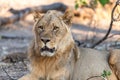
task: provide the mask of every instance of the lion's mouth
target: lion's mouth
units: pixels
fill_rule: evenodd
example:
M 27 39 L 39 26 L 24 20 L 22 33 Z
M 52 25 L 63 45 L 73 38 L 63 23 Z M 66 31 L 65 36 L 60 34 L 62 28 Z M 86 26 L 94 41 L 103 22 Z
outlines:
M 41 48 L 41 52 L 47 51 L 53 53 L 55 51 L 55 47 L 51 49 L 46 46 L 42 47 L 44 48 Z

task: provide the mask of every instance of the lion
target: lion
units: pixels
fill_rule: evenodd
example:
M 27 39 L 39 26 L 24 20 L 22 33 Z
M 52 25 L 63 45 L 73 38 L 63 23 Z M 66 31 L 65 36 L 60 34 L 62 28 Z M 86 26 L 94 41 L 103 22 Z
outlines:
M 110 53 L 109 63 L 111 68 L 114 72 L 116 75 L 118 79 L 119 80 L 120 80 L 120 50 L 118 49 L 113 49 L 115 50 L 111 50 Z
M 107 80 L 119 80 L 115 74 L 113 70 L 111 70 L 111 66 L 110 68 L 108 61 L 110 57 L 111 59 L 110 52 L 106 51 L 101 51 L 88 48 L 79 48 L 80 53 L 80 57 L 76 63 L 74 69 L 73 80 L 104 80 L 102 76 L 101 78 L 101 76 L 104 70 L 106 71 L 110 71 L 111 73 L 111 74 L 108 78 Z
M 116 76 L 119 76 L 120 74 L 115 74 L 115 72 L 117 69 L 117 71 L 120 70 L 120 69 L 118 69 L 116 64 L 118 60 L 114 61 L 113 65 L 110 67 L 108 62 L 110 57 L 110 61 L 111 59 L 110 52 L 106 51 L 102 51 L 86 48 L 81 48 L 77 46 L 72 36 L 70 28 L 73 15 L 73 13 L 69 10 L 68 10 L 63 14 L 57 11 L 53 10 L 49 10 L 46 14 L 42 15 L 41 16 L 40 12 L 34 12 L 34 27 L 33 25 L 34 38 L 31 45 L 30 46 L 28 52 L 28 58 L 30 61 L 31 68 L 29 73 L 19 79 L 20 80 L 89 80 L 102 80 L 102 78 L 101 77 L 97 78 L 97 77 L 90 79 L 89 78 L 93 76 L 101 76 L 102 72 L 105 70 L 107 70 L 111 72 L 111 74 L 109 77 L 110 80 L 118 80 L 120 79 Z M 112 67 L 115 66 L 113 69 L 115 68 L 116 70 L 112 70 L 111 67 Z M 111 61 L 110 62 L 111 65 Z
M 74 50 L 74 46 L 75 46 L 74 42 L 70 29 L 71 21 L 73 14 L 72 14 L 68 11 L 67 10 L 63 16 L 62 13 L 59 12 L 54 10 L 49 10 L 45 15 L 41 16 L 39 12 L 35 12 L 34 15 L 34 19 L 35 23 L 33 29 L 34 35 L 34 39 L 29 49 L 28 56 L 29 59 L 31 63 L 31 69 L 29 74 L 19 79 L 20 80 L 70 80 L 72 79 L 74 64 L 76 59 L 75 58 L 75 54 L 73 54 Z

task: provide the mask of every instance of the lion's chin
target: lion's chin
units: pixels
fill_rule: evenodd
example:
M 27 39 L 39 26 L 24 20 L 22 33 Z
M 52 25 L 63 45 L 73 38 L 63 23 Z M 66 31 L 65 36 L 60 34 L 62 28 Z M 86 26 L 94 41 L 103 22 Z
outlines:
M 51 48 L 49 48 L 46 46 L 44 46 L 44 47 L 40 49 L 40 52 L 41 56 L 48 56 L 49 57 L 54 56 L 56 50 L 55 47 Z
M 52 53 L 48 51 L 43 51 L 42 53 L 41 51 L 41 56 L 45 56 L 50 57 L 54 56 L 55 53 L 54 52 Z

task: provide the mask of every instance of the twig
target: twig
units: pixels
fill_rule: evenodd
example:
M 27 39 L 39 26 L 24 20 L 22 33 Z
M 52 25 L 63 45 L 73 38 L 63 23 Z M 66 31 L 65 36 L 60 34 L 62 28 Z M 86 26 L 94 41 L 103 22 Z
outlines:
M 109 35 L 107 39 L 114 37 L 116 35 L 120 35 L 117 33 L 115 34 L 111 34 L 110 37 Z
M 106 40 L 110 33 L 112 29 L 113 23 L 113 22 L 117 20 L 118 19 L 114 19 L 113 16 L 115 10 L 118 5 L 119 5 L 120 1 L 120 0 L 118 0 L 112 10 L 111 16 L 111 20 L 109 28 L 105 36 L 100 40 L 91 46 L 91 48 L 93 48 L 100 44 L 101 43 L 105 40 Z M 119 16 L 118 17 L 119 19 Z
M 92 76 L 87 79 L 85 80 L 89 80 L 93 78 L 100 77 L 102 76 Z

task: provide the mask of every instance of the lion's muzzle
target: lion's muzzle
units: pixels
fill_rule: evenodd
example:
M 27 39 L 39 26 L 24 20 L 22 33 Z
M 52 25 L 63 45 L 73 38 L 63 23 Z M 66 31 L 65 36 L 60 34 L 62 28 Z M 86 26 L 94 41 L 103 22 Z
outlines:
M 43 47 L 43 49 L 42 47 L 40 51 L 42 52 L 47 51 L 53 53 L 55 51 L 55 47 L 51 49 L 46 46 Z
M 55 51 L 55 47 L 53 48 L 49 48 L 46 46 L 44 46 L 44 47 L 40 49 L 41 55 L 42 56 L 46 56 L 50 57 L 54 55 L 56 50 Z

